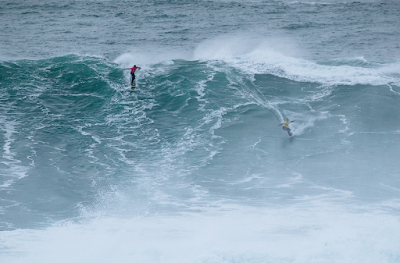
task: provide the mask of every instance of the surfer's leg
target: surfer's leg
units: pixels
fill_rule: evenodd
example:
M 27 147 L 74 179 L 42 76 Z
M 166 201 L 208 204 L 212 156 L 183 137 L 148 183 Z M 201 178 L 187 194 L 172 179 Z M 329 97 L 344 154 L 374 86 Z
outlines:
M 284 130 L 287 131 L 288 135 L 291 136 L 291 132 L 290 128 L 286 127 L 283 127 Z
M 131 85 L 135 84 L 134 83 L 135 78 L 135 74 L 131 74 L 131 78 L 132 76 L 131 81 Z

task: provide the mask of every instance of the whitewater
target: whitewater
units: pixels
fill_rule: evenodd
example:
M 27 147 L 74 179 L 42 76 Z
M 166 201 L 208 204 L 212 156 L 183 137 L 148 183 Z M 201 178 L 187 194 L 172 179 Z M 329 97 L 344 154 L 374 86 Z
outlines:
M 104 262 L 274 263 L 400 263 L 400 181 L 399 177 L 400 127 L 399 107 L 400 103 L 400 2 L 368 0 L 356 1 L 223 1 L 108 1 L 104 0 L 82 1 L 5 1 L 0 3 L 0 182 L 0 262 L 20 263 L 67 262 Z M 142 68 L 136 74 L 136 89 L 130 89 L 130 72 L 122 70 L 135 64 Z M 290 138 L 280 125 L 285 119 L 296 120 L 290 124 L 294 137 Z

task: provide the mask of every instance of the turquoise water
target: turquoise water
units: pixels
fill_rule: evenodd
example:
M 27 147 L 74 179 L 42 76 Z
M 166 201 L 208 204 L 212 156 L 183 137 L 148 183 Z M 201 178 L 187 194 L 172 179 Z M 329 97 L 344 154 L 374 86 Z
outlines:
M 304 1 L 123 1 L 2 1 L 0 5 L 2 22 L 0 50 L 0 262 L 308 262 L 398 262 L 400 258 L 399 190 L 400 184 L 397 159 L 400 148 L 400 120 L 398 113 L 400 98 L 399 18 L 400 6 L 396 1 L 318 2 Z M 137 88 L 131 91 L 129 71 L 121 70 L 135 64 L 142 68 L 136 73 Z M 294 135 L 291 139 L 279 125 L 287 118 L 296 121 L 290 125 Z

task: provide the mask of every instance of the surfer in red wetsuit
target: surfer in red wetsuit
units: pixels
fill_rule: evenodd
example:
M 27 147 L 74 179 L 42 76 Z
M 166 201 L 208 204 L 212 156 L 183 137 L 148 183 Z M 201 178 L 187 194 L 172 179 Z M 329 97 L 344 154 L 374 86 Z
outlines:
M 134 82 L 135 78 L 135 72 L 136 70 L 140 70 L 141 68 L 136 66 L 135 64 L 132 68 L 125 68 L 124 70 L 128 70 L 130 69 L 131 71 L 130 73 L 132 78 L 131 79 L 131 86 L 133 87 L 135 86 Z

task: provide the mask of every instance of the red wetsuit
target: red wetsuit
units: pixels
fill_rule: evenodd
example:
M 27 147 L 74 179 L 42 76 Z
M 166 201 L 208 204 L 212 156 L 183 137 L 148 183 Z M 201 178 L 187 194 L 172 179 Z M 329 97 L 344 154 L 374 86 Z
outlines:
M 131 71 L 130 73 L 132 78 L 131 79 L 131 85 L 135 86 L 134 85 L 135 75 L 135 71 L 139 69 L 140 71 L 140 67 L 137 67 L 135 66 L 131 68 L 130 67 Z
M 140 69 L 140 67 L 132 67 L 131 70 L 131 74 L 134 74 L 137 69 Z

